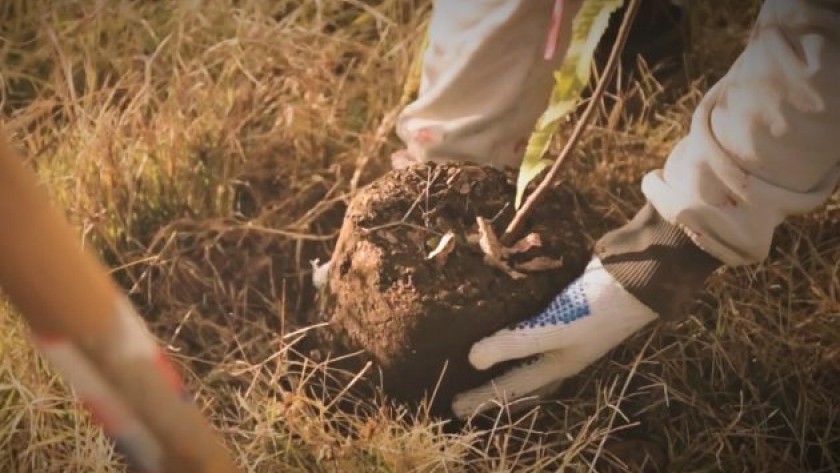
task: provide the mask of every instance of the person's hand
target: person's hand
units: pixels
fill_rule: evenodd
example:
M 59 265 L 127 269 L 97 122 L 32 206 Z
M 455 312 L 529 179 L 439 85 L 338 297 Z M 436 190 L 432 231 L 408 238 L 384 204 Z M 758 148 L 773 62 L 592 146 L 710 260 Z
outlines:
M 521 364 L 482 386 L 457 394 L 452 403 L 453 414 L 462 419 L 504 403 L 513 411 L 531 405 L 534 400 L 553 391 L 566 379 L 578 373 L 645 326 L 658 318 L 674 318 L 703 285 L 707 277 L 722 263 L 695 245 L 684 231 L 665 221 L 649 203 L 629 223 L 601 238 L 596 246 L 592 259 L 581 276 L 565 289 L 540 313 L 514 327 L 504 329 L 474 344 L 469 354 L 469 361 L 477 369 L 483 370 L 505 361 L 528 359 Z
M 452 408 L 457 417 L 463 418 L 497 405 L 497 401 L 513 401 L 550 392 L 563 380 L 578 373 L 657 317 L 654 312 L 625 290 L 603 266 L 599 258 L 594 257 L 580 277 L 557 296 L 542 312 L 512 328 L 506 328 L 476 343 L 469 352 L 469 361 L 476 369 L 484 370 L 502 362 L 536 356 L 533 360 L 528 361 L 484 385 L 456 396 Z M 517 406 L 513 404 L 511 408 L 515 411 Z

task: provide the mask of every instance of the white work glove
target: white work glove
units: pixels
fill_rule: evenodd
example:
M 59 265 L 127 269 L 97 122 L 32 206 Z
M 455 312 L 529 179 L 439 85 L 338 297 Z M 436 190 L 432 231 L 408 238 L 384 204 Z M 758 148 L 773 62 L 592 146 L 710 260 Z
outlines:
M 599 258 L 593 257 L 582 275 L 563 291 L 539 314 L 513 328 L 504 329 L 476 343 L 469 353 L 469 361 L 477 369 L 484 370 L 502 362 L 539 355 L 536 359 L 512 369 L 489 383 L 456 396 L 452 408 L 456 416 L 463 418 L 498 405 L 500 400 L 510 401 L 547 393 L 558 387 L 561 381 L 578 373 L 656 318 L 656 314 L 624 289 L 603 267 Z
M 670 319 L 677 317 L 709 277 L 722 263 L 695 245 L 684 231 L 663 219 L 648 202 L 625 226 L 603 236 L 597 243 L 591 260 L 582 274 L 559 294 L 542 312 L 512 328 L 503 329 L 473 345 L 468 359 L 476 369 L 483 370 L 502 362 L 537 357 L 511 369 L 482 386 L 460 393 L 453 399 L 452 410 L 457 417 L 464 419 L 483 411 L 505 403 L 511 412 L 530 406 L 540 397 L 552 392 L 566 379 L 577 374 L 645 326 L 660 317 Z

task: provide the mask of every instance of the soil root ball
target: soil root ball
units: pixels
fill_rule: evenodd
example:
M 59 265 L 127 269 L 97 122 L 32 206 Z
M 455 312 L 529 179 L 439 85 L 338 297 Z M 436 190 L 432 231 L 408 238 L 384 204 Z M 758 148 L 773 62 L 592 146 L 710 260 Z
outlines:
M 580 275 L 592 252 L 584 226 L 585 207 L 567 185 L 555 186 L 530 219 L 522 236 L 531 235 L 505 261 L 524 277 L 518 277 L 487 263 L 477 239 L 477 217 L 485 218 L 499 236 L 514 215 L 515 173 L 471 164 L 424 164 L 392 171 L 358 193 L 350 204 L 334 252 L 328 280 L 320 295 L 314 322 L 328 322 L 325 328 L 316 330 L 319 356 L 332 358 L 361 351 L 363 356 L 354 358 L 354 368 L 372 360 L 375 375 L 370 377 L 388 398 L 413 406 L 432 397 L 431 413 L 451 417 L 450 404 L 455 393 L 480 385 L 510 366 L 506 363 L 484 371 L 475 370 L 466 358 L 472 344 L 504 327 L 528 318 L 543 308 L 564 287 Z M 560 260 L 563 265 L 538 264 Z M 430 258 L 437 247 L 439 256 Z M 452 242 L 440 244 L 443 237 Z

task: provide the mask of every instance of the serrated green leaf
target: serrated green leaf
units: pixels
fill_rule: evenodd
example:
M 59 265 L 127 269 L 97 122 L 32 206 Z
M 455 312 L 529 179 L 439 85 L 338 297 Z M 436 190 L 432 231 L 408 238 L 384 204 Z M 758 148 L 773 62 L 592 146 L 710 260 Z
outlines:
M 559 69 L 554 73 L 555 83 L 549 105 L 537 122 L 535 129 L 529 139 L 518 175 L 515 205 L 517 209 L 521 206 L 526 187 L 538 174 L 551 165 L 553 161 L 543 158 L 562 120 L 573 111 L 580 100 L 580 94 L 589 81 L 596 48 L 607 28 L 610 15 L 622 6 L 624 0 L 585 0 L 573 21 L 572 38 L 565 58 Z

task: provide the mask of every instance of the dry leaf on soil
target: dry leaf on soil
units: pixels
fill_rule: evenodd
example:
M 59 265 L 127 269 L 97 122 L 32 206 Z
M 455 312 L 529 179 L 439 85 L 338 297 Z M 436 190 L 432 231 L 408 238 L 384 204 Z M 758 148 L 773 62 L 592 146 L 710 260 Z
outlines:
M 449 231 L 442 237 L 434 250 L 427 255 L 427 260 L 434 260 L 437 264 L 442 266 L 446 261 L 450 253 L 454 250 L 456 242 L 454 232 Z
M 476 219 L 479 231 L 479 245 L 485 255 L 485 262 L 500 269 L 516 280 L 525 277 L 525 275 L 513 269 L 504 261 L 505 253 L 504 249 L 495 233 L 489 223 L 483 217 L 479 216 Z
M 504 249 L 505 252 L 509 254 L 515 254 L 524 253 L 535 247 L 541 247 L 542 243 L 540 235 L 537 233 L 530 233 L 518 241 L 513 245 L 509 248 Z

